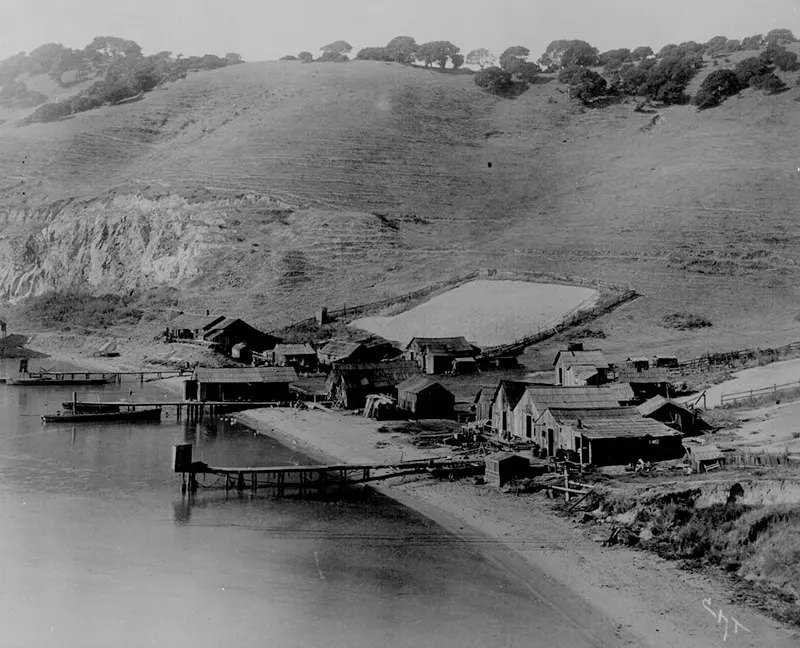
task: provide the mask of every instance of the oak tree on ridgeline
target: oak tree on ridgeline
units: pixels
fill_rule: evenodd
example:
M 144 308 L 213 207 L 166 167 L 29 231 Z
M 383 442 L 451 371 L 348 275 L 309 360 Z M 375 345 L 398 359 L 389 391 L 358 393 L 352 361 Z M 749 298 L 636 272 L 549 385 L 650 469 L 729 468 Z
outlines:
M 416 54 L 419 47 L 414 38 L 409 36 L 397 36 L 387 43 L 384 49 L 387 60 L 394 61 L 402 64 L 409 65 L 413 63 Z
M 701 111 L 710 108 L 720 105 L 727 98 L 736 94 L 742 89 L 737 75 L 733 70 L 721 69 L 712 71 L 705 79 L 701 85 L 694 99 L 694 103 Z
M 352 51 L 352 46 L 344 40 L 338 40 L 321 47 L 322 54 L 317 60 L 317 62 L 345 62 L 349 61 L 348 53 Z
M 482 70 L 488 66 L 492 66 L 496 62 L 496 58 L 487 48 L 479 48 L 469 52 L 466 57 L 466 63 L 470 65 L 476 65 Z
M 431 67 L 436 62 L 442 70 L 446 68 L 448 61 L 455 55 L 459 53 L 460 48 L 448 41 L 433 41 L 420 45 L 417 49 L 415 57 L 423 62 L 425 67 Z
M 648 58 L 654 54 L 652 48 L 648 46 L 640 46 L 631 51 L 631 61 L 641 61 Z
M 298 53 L 296 58 L 304 63 L 309 63 L 313 61 L 313 56 L 311 52 L 306 51 L 302 51 Z

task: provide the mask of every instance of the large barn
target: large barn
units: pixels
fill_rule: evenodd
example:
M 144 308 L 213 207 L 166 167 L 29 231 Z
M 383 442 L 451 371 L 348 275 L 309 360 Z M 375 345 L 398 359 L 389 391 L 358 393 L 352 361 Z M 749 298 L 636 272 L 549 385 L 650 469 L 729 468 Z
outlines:
M 407 379 L 420 373 L 419 366 L 415 362 L 401 360 L 397 361 L 357 364 L 334 364 L 328 376 L 326 383 L 327 398 L 339 406 L 350 409 L 356 409 L 364 406 L 368 394 L 385 394 L 396 398 L 396 386 Z

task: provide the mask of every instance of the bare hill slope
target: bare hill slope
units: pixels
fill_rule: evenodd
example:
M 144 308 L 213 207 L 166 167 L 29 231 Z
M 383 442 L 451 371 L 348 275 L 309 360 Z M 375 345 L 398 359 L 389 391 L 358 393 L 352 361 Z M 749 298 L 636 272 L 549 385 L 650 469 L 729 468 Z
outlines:
M 416 287 L 467 269 L 491 266 L 562 272 L 630 284 L 646 296 L 603 322 L 610 347 L 628 345 L 634 332 L 657 345 L 684 345 L 687 350 L 762 339 L 797 337 L 796 289 L 800 253 L 793 215 L 800 187 L 796 90 L 770 97 L 748 90 L 710 112 L 680 106 L 639 114 L 627 103 L 590 111 L 571 101 L 557 80 L 536 84 L 516 100 L 495 99 L 475 86 L 471 77 L 380 63 L 312 64 L 285 62 L 247 64 L 193 74 L 126 105 L 97 109 L 53 124 L 0 125 L 0 296 L 7 299 L 87 284 L 94 289 L 120 291 L 165 283 L 185 288 L 185 306 L 234 310 L 268 326 L 311 314 L 316 306 L 359 302 Z M 676 310 L 703 313 L 715 326 L 688 336 L 657 325 L 663 315 Z

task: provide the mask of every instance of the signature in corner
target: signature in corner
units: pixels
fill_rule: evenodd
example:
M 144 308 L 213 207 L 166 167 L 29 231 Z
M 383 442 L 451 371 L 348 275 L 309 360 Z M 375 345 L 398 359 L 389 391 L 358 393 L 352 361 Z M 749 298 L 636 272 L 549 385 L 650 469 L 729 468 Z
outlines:
M 724 620 L 724 628 L 723 641 L 727 641 L 730 627 L 728 623 L 733 622 L 733 634 L 738 634 L 739 630 L 750 633 L 751 631 L 731 616 L 729 617 L 725 616 L 721 608 L 717 611 L 714 610 L 712 606 L 712 599 L 711 597 L 702 600 L 703 607 L 716 619 L 718 625 L 722 624 Z

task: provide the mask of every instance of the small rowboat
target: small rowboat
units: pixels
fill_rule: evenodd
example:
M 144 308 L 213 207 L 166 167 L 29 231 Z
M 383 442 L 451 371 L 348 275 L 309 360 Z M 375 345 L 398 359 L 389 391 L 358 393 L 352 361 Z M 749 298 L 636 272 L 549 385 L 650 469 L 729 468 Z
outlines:
M 85 402 L 78 402 L 66 401 L 62 403 L 62 408 L 71 412 L 77 414 L 107 412 L 120 412 L 120 406 L 112 404 Z M 72 412 L 74 406 L 75 411 Z
M 73 423 L 96 422 L 149 422 L 160 421 L 161 415 L 161 407 L 126 411 L 106 412 L 97 412 L 77 413 L 65 412 L 52 415 L 42 415 L 42 421 L 46 423 Z

